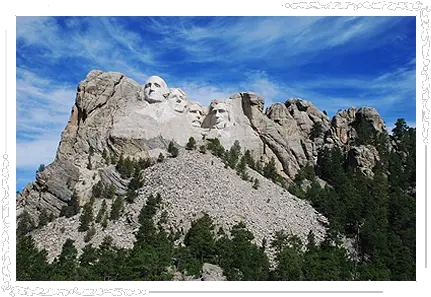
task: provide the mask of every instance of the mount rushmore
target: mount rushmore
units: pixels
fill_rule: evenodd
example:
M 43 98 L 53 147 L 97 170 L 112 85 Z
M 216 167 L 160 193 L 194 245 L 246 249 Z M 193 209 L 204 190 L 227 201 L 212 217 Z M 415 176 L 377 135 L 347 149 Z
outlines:
M 264 110 L 264 97 L 249 91 L 236 93 L 228 98 L 215 98 L 207 107 L 189 99 L 186 93 L 178 88 L 169 88 L 165 81 L 157 76 L 152 76 L 142 85 L 118 72 L 104 72 L 93 69 L 78 86 L 75 103 L 72 108 L 70 119 L 62 133 L 55 160 L 42 171 L 37 173 L 36 179 L 17 195 L 17 217 L 26 210 L 36 222 L 42 208 L 58 218 L 61 209 L 76 192 L 82 205 L 90 199 L 92 188 L 96 183 L 114 184 L 119 194 L 126 192 L 127 183 L 115 171 L 115 167 L 106 163 L 103 156 L 106 151 L 109 156 L 128 156 L 132 158 L 156 159 L 161 153 L 165 154 L 171 141 L 183 148 L 192 136 L 199 145 L 216 137 L 227 150 L 237 141 L 244 150 L 249 149 L 254 159 L 263 164 L 273 159 L 278 173 L 288 183 L 292 181 L 299 169 L 309 164 L 315 165 L 319 148 L 337 146 L 352 154 L 355 165 L 364 172 L 372 174 L 371 169 L 379 158 L 375 148 L 368 146 L 354 146 L 352 141 L 356 136 L 358 126 L 366 122 L 374 133 L 384 133 L 385 125 L 376 110 L 368 107 L 352 108 L 338 112 L 332 120 L 309 102 L 298 98 L 288 100 L 284 103 L 275 103 Z M 133 232 L 136 228 L 136 218 L 147 194 L 156 189 L 169 197 L 171 206 L 169 214 L 172 225 L 190 227 L 190 218 L 201 212 L 208 212 L 218 218 L 221 225 L 229 221 L 246 220 L 258 241 L 278 228 L 287 228 L 304 238 L 311 229 L 319 239 L 324 238 L 325 228 L 321 225 L 326 219 L 308 204 L 257 174 L 255 178 L 261 178 L 262 188 L 254 190 L 233 173 L 225 172 L 222 164 L 211 156 L 192 152 L 181 158 L 146 169 L 143 177 L 147 180 L 136 206 L 128 205 L 125 211 L 129 216 L 109 227 L 117 245 L 130 247 L 133 242 Z M 58 231 L 77 224 L 77 218 L 70 219 L 60 218 L 54 222 L 33 233 L 40 247 L 47 249 L 52 258 L 59 253 L 68 233 Z M 70 236 L 79 237 L 77 231 L 70 230 Z M 318 133 L 312 133 L 315 126 L 319 126 Z M 101 235 L 93 240 L 101 242 Z M 85 245 L 81 237 L 81 248 Z

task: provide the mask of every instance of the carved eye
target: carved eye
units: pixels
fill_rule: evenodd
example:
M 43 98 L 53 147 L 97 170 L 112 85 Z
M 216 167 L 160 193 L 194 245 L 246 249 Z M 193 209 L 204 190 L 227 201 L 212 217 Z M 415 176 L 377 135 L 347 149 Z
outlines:
M 144 88 L 147 88 L 151 86 L 151 83 L 147 83 Z
M 191 110 L 190 113 L 197 113 L 197 111 L 195 110 Z
M 160 85 L 158 83 L 154 83 L 155 86 L 159 88 L 160 88 Z

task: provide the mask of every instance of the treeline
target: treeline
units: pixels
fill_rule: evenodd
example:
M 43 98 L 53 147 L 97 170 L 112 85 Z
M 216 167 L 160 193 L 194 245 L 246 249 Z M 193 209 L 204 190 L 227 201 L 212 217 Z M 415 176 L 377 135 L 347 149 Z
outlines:
M 416 222 L 416 208 L 414 191 L 416 171 L 415 167 L 416 161 L 415 128 L 408 127 L 403 119 L 399 119 L 396 124 L 392 136 L 385 134 L 373 135 L 365 124 L 358 128 L 357 145 L 373 144 L 378 150 L 380 158 L 374 169 L 374 176 L 370 178 L 365 176 L 359 171 L 351 167 L 348 158 L 339 148 L 327 149 L 320 151 L 316 169 L 309 165 L 301 169 L 296 176 L 295 183 L 288 188 L 291 193 L 301 198 L 309 200 L 314 207 L 329 219 L 331 230 L 343 234 L 354 240 L 354 280 L 415 280 L 416 274 L 415 264 L 416 244 L 415 228 Z M 329 184 L 323 189 L 315 179 L 316 174 Z M 304 178 L 311 181 L 311 185 L 305 191 L 303 185 Z M 395 149 L 390 149 L 391 142 L 396 144 Z
M 135 235 L 137 240 L 132 250 L 114 247 L 112 237 L 106 236 L 99 247 L 95 248 L 88 244 L 79 257 L 72 239 L 67 239 L 63 246 L 61 254 L 49 265 L 46 259 L 46 251 L 38 251 L 31 236 L 19 236 L 17 243 L 17 280 L 38 280 L 77 281 L 82 280 L 93 281 L 120 280 L 124 281 L 139 280 L 172 280 L 174 270 L 186 275 L 199 277 L 204 262 L 220 265 L 227 280 L 350 280 L 352 276 L 352 266 L 347 257 L 345 250 L 339 246 L 339 242 L 329 235 L 321 245 L 316 246 L 312 232 L 309 236 L 306 250 L 300 248 L 303 244 L 298 237 L 282 232 L 277 232 L 273 240 L 269 243 L 264 239 L 260 245 L 251 242 L 255 238 L 241 221 L 230 230 L 231 237 L 227 235 L 223 229 L 215 227 L 211 217 L 205 214 L 193 222 L 191 227 L 184 236 L 184 243 L 176 247 L 173 242 L 181 236 L 178 232 L 166 232 L 162 227 L 162 222 L 154 223 L 154 216 L 159 208 L 162 198 L 158 194 L 149 196 L 139 215 L 140 228 Z M 268 244 L 275 250 L 276 256 L 276 269 L 271 271 L 269 260 L 265 252 Z

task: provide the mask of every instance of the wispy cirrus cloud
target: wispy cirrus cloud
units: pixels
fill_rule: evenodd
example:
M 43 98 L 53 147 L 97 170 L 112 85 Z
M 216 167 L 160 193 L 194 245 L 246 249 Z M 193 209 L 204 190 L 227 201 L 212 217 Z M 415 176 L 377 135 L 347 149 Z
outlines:
M 142 84 L 152 75 L 163 76 L 170 87 L 181 87 L 191 99 L 206 105 L 214 98 L 227 98 L 235 92 L 252 91 L 265 96 L 266 106 L 294 97 L 299 97 L 310 101 L 319 108 L 333 114 L 339 109 L 366 105 L 376 107 L 385 120 L 390 122 L 399 117 L 405 117 L 409 124 L 415 123 L 415 50 L 415 17 L 164 17 L 17 17 L 17 153 L 19 170 L 36 170 L 40 163 L 48 163 L 54 158 L 60 135 L 66 124 L 76 95 L 76 86 L 90 70 L 118 71 Z

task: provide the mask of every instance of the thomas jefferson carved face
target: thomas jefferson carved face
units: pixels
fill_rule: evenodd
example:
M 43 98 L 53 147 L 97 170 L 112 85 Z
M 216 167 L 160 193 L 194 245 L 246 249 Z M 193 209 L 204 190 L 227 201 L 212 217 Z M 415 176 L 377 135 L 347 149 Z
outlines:
M 196 103 L 192 103 L 188 108 L 187 116 L 192 126 L 197 127 L 201 127 L 203 120 L 205 116 L 204 108 L 200 105 Z
M 214 100 L 210 105 L 210 109 L 209 113 L 211 117 L 210 120 L 210 126 L 217 129 L 222 129 L 229 125 L 230 121 L 231 121 L 230 112 L 230 107 L 228 103 L 224 100 Z
M 169 92 L 167 85 L 163 79 L 157 76 L 151 76 L 145 85 L 144 90 L 145 100 L 149 102 L 150 103 L 154 103 L 161 102 L 165 101 L 167 96 Z
M 187 96 L 183 90 L 176 88 L 172 88 L 174 89 L 170 89 L 170 92 L 168 98 L 169 105 L 176 111 L 182 113 L 184 112 L 188 104 L 188 101 Z

